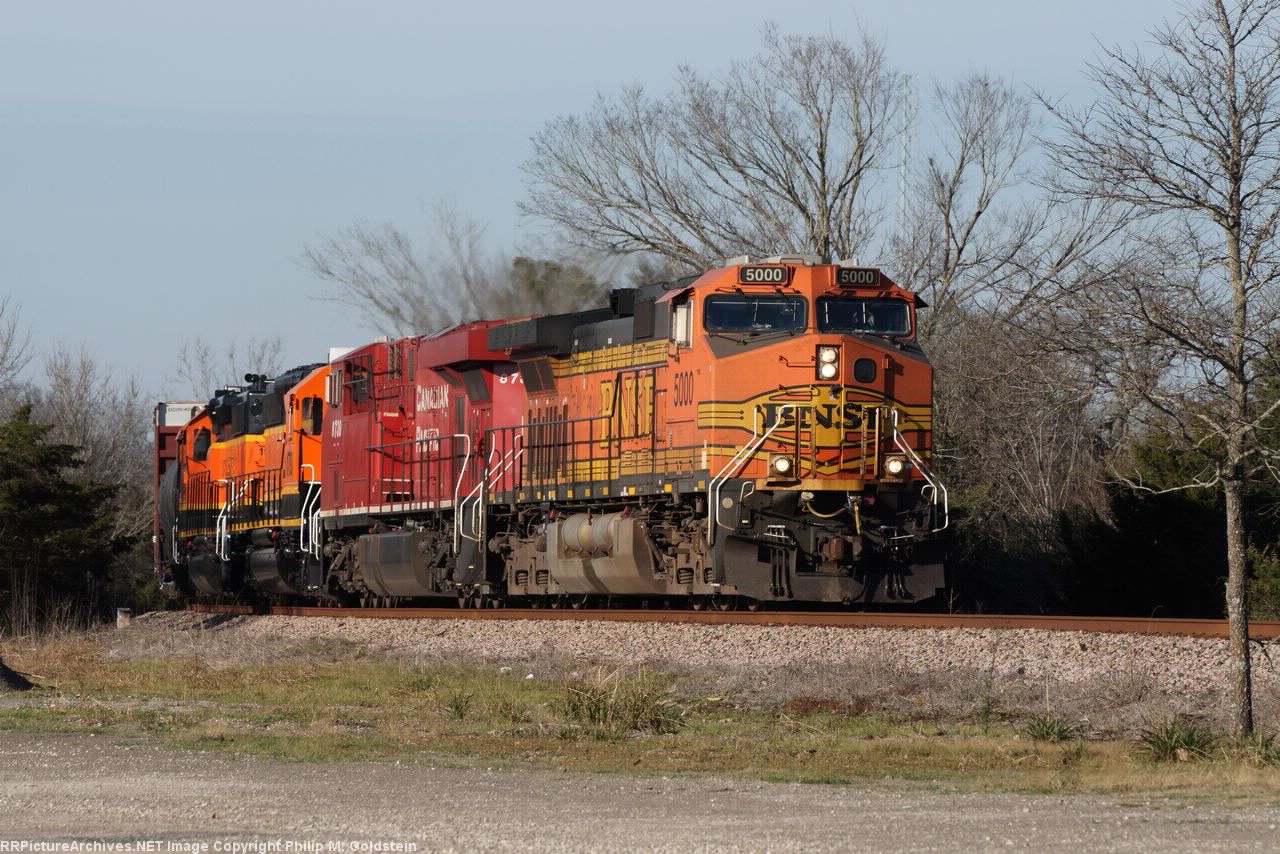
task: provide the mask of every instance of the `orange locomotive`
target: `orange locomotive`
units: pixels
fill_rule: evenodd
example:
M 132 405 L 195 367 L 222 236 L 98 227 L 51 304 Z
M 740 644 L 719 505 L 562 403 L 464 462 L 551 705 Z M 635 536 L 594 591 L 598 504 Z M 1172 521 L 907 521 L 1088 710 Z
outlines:
M 157 537 L 164 559 L 161 575 L 187 592 L 208 596 L 237 595 L 250 590 L 267 596 L 319 592 L 323 570 L 308 539 L 320 533 L 305 526 L 320 497 L 319 458 L 324 392 L 329 365 L 313 365 L 297 368 L 270 380 L 260 375 L 246 375 L 246 386 L 219 390 L 206 406 L 199 408 L 177 435 L 177 465 L 170 468 L 161 482 L 157 498 L 162 530 Z
M 274 381 L 286 401 L 282 445 L 299 448 L 293 458 L 271 451 L 270 435 L 218 433 L 219 453 L 183 464 L 183 509 L 173 538 L 195 589 L 207 593 L 243 591 L 381 605 L 446 596 L 465 604 L 672 601 L 727 607 L 774 602 L 924 602 L 945 588 L 939 536 L 948 523 L 946 490 L 931 470 L 932 369 L 914 337 L 918 300 L 875 269 L 819 264 L 802 257 L 742 261 L 683 281 L 613 291 L 608 309 L 466 325 L 433 336 L 375 342 L 299 378 L 298 371 Z M 225 407 L 251 406 L 252 390 L 232 392 L 186 426 L 186 449 Z M 307 440 L 322 437 L 304 464 Z

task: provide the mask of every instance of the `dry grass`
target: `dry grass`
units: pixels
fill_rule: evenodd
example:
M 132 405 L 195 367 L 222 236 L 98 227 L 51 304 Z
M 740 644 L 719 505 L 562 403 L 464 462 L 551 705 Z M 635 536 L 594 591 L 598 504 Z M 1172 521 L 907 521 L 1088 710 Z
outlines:
M 797 692 L 777 703 L 696 689 L 698 677 L 622 669 L 526 678 L 525 669 L 456 667 L 380 655 L 341 645 L 302 645 L 235 658 L 234 650 L 171 640 L 169 648 L 128 649 L 119 635 L 107 633 L 63 638 L 0 650 L 45 688 L 0 704 L 0 727 L 19 730 L 95 732 L 151 739 L 181 747 L 260 753 L 298 761 L 430 757 L 452 757 L 584 770 L 652 773 L 719 772 L 770 780 L 828 783 L 885 779 L 940 782 L 972 789 L 1068 792 L 1159 792 L 1280 801 L 1280 779 L 1274 742 L 1251 749 L 1219 750 L 1196 761 L 1154 763 L 1130 736 L 1055 743 L 1027 737 L 1017 704 L 1046 703 L 1029 685 L 1012 689 L 980 674 L 959 674 L 951 685 L 915 674 L 864 672 L 860 682 L 833 668 L 823 678 L 795 683 L 821 692 Z M 984 695 L 992 703 L 985 721 L 981 713 Z

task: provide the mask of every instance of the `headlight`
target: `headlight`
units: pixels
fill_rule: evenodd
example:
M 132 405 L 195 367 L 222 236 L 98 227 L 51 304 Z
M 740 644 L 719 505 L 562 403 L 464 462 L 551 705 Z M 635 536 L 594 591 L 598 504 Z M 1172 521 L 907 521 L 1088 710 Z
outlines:
M 818 349 L 818 361 L 821 363 L 836 363 L 839 358 L 839 348 L 832 346 L 820 346 Z
M 901 476 L 908 466 L 905 457 L 895 456 L 886 457 L 884 465 L 885 472 L 888 476 L 895 477 Z
M 791 473 L 793 465 L 790 457 L 783 455 L 772 457 L 771 463 L 771 467 L 775 474 L 782 476 L 786 476 Z
M 819 378 L 826 380 L 834 379 L 839 372 L 838 365 L 832 362 L 821 362 L 818 367 L 818 374 Z

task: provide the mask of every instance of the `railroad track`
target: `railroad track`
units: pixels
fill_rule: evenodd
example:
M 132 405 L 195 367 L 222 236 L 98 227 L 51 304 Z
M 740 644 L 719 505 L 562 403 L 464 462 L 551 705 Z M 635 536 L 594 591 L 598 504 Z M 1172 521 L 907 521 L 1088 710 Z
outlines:
M 834 627 L 845 628 L 952 628 L 1022 629 L 1208 637 L 1227 637 L 1228 627 L 1225 620 L 1203 619 L 1087 617 L 1016 615 L 933 614 L 892 612 L 740 611 L 550 609 L 347 608 L 278 606 L 269 608 L 268 615 L 370 619 L 440 619 L 505 621 L 524 620 L 592 620 L 596 621 Z M 264 613 L 249 606 L 194 604 L 190 611 L 214 614 L 247 615 Z M 1250 636 L 1256 640 L 1280 639 L 1280 621 L 1251 621 Z

